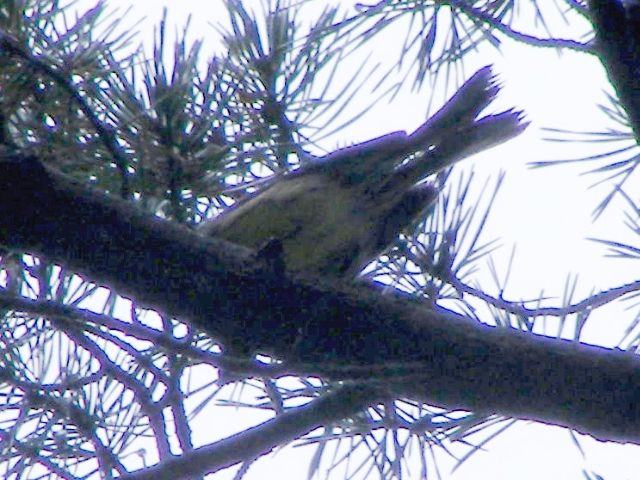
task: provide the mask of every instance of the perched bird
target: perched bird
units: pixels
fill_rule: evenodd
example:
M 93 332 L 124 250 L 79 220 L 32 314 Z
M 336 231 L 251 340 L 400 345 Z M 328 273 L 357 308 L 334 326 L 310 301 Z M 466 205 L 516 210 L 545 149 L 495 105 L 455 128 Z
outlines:
M 396 132 L 359 144 L 340 149 L 311 162 L 294 172 L 282 176 L 252 197 L 236 205 L 200 228 L 201 233 L 259 250 L 270 238 L 280 240 L 285 267 L 290 270 L 340 279 L 350 279 L 391 245 L 400 231 L 411 224 L 437 198 L 438 190 L 427 182 L 419 184 L 425 178 L 468 156 L 501 143 L 521 133 L 527 124 L 522 121 L 522 112 L 510 110 L 476 119 L 480 112 L 496 97 L 499 88 L 488 66 L 474 74 L 440 110 L 413 133 Z M 403 163 L 411 155 L 415 156 Z

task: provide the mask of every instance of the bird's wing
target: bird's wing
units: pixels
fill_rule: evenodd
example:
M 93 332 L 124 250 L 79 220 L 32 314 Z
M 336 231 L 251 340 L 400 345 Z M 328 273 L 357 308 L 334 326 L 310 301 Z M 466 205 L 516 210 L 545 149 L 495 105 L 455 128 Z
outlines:
M 395 132 L 358 144 L 337 150 L 327 155 L 310 166 L 310 170 L 332 170 L 340 174 L 346 170 L 356 177 L 356 181 L 370 175 L 374 177 L 370 181 L 375 182 L 378 176 L 391 175 L 402 160 L 412 154 L 422 151 L 441 150 L 434 162 L 422 161 L 406 173 L 412 172 L 413 183 L 436 172 L 465 157 L 504 142 L 520 134 L 528 124 L 522 121 L 522 112 L 514 109 L 476 119 L 480 112 L 488 106 L 496 96 L 500 88 L 490 66 L 486 66 L 469 78 L 444 106 L 410 135 L 402 131 Z M 305 167 L 300 174 L 309 167 Z

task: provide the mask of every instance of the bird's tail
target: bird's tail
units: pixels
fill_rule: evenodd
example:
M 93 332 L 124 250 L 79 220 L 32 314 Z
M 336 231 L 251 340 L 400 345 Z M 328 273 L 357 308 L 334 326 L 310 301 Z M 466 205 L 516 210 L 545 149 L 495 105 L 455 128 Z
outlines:
M 513 109 L 475 119 L 494 99 L 500 88 L 491 72 L 491 66 L 486 66 L 473 75 L 440 110 L 408 137 L 405 147 L 405 156 L 420 152 L 424 153 L 397 172 L 410 183 L 415 183 L 419 180 L 450 166 L 464 158 L 502 143 L 520 134 L 527 126 L 529 122 L 523 122 L 523 112 Z

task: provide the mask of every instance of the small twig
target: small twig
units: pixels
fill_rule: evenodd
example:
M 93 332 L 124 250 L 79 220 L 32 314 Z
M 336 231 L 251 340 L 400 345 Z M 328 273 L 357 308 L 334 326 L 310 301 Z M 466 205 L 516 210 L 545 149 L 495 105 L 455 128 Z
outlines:
M 564 48 L 576 51 L 585 52 L 590 52 L 591 48 L 586 44 L 567 39 L 545 39 L 519 32 L 513 29 L 509 26 L 499 21 L 489 14 L 468 4 L 467 2 L 455 0 L 449 2 L 453 7 L 457 8 L 468 16 L 473 17 L 488 24 L 494 29 L 504 34 L 508 37 L 516 41 L 534 46 L 559 49 Z
M 591 310 L 605 305 L 618 298 L 630 293 L 640 290 L 640 281 L 638 281 L 602 292 L 592 296 L 578 303 L 564 307 L 549 307 L 533 309 L 525 307 L 522 303 L 509 301 L 494 297 L 470 286 L 455 278 L 446 279 L 455 289 L 461 292 L 470 294 L 498 308 L 510 313 L 527 317 L 554 316 L 560 317 L 581 312 L 587 310 Z

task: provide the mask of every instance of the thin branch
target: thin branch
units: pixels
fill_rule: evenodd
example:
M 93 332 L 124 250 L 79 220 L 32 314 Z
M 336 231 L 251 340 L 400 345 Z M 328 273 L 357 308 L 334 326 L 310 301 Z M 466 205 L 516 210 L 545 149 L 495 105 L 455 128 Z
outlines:
M 159 465 L 127 475 L 121 476 L 121 480 L 155 480 L 159 478 L 186 479 L 217 472 L 241 462 L 251 462 L 257 457 L 267 454 L 277 447 L 288 443 L 312 431 L 322 425 L 340 420 L 356 413 L 372 403 L 376 403 L 376 398 L 381 394 L 374 388 L 355 385 L 342 387 L 301 407 L 297 407 L 259 425 L 222 440 L 171 459 Z
M 522 302 L 514 302 L 494 297 L 482 291 L 468 285 L 456 278 L 447 279 L 456 290 L 472 295 L 500 309 L 513 314 L 527 317 L 550 316 L 555 316 L 560 317 L 598 308 L 606 305 L 615 300 L 628 294 L 640 290 L 640 281 L 633 282 L 629 284 L 614 288 L 594 295 L 580 302 L 564 307 L 553 307 L 529 308 L 525 307 Z
M 122 179 L 122 189 L 121 194 L 122 198 L 128 198 L 130 193 L 128 185 L 127 160 L 120 147 L 114 133 L 102 122 L 97 117 L 84 98 L 80 94 L 71 84 L 68 78 L 61 72 L 53 68 L 45 62 L 35 57 L 28 51 L 24 49 L 18 40 L 14 38 L 8 33 L 0 31 L 0 49 L 4 49 L 10 53 L 21 58 L 26 61 L 28 65 L 50 77 L 63 89 L 64 89 L 77 104 L 95 129 L 102 141 L 114 160 L 120 171 Z
M 459 9 L 470 17 L 479 19 L 510 38 L 521 43 L 527 44 L 532 46 L 559 49 L 566 49 L 583 52 L 591 52 L 592 50 L 589 45 L 568 39 L 545 39 L 519 32 L 513 29 L 508 25 L 501 22 L 486 12 L 478 8 L 471 6 L 470 2 L 455 0 L 447 2 Z

